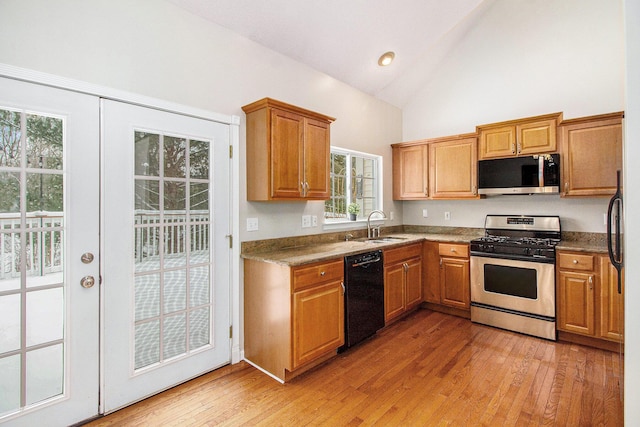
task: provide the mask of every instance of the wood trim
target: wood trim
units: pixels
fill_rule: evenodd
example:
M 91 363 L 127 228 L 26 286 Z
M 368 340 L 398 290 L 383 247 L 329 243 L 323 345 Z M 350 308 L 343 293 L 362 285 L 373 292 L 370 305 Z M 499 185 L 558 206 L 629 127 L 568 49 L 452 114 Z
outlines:
M 563 121 L 563 112 L 557 112 L 543 115 L 527 117 L 518 119 L 513 119 L 505 121 L 498 122 L 479 125 L 476 126 L 476 133 L 479 134 L 482 129 L 488 129 L 497 127 L 512 126 L 524 124 L 531 122 L 543 121 L 548 120 L 557 120 L 557 124 Z
M 557 333 L 557 339 L 561 342 L 569 342 L 609 351 L 617 353 L 622 351 L 624 353 L 624 345 L 618 342 L 606 340 L 606 339 L 591 337 L 558 330 Z
M 423 302 L 421 306 L 424 308 L 434 311 L 468 319 L 470 319 L 470 310 L 464 310 L 456 308 L 428 302 Z
M 395 143 L 391 144 L 391 147 L 406 147 L 411 146 L 428 144 L 432 143 L 453 141 L 462 140 L 470 138 L 477 138 L 479 134 L 475 133 L 470 133 L 460 134 L 449 136 L 444 136 L 432 138 L 403 142 Z
M 558 123 L 558 126 L 574 125 L 576 124 L 589 123 L 593 121 L 616 120 L 622 120 L 624 117 L 624 111 L 617 112 L 603 114 L 588 116 L 569 119 L 563 120 Z
M 312 118 L 329 123 L 330 123 L 336 120 L 335 118 L 309 110 L 290 104 L 270 98 L 266 97 L 264 98 L 242 107 L 242 110 L 247 114 L 263 108 L 275 108 L 282 109 L 300 114 Z

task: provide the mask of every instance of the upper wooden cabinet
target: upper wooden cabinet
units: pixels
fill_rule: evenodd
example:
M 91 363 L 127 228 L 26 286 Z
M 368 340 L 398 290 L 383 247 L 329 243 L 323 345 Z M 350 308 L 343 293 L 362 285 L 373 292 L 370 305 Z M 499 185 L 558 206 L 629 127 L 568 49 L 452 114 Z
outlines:
M 458 199 L 473 198 L 477 197 L 477 141 L 476 134 L 464 134 L 404 143 L 392 144 L 393 160 L 393 192 L 394 200 Z
M 241 108 L 246 114 L 247 141 L 246 157 L 247 183 L 247 201 L 304 200 L 324 200 L 330 197 L 329 180 L 330 154 L 330 124 L 336 119 L 268 98 L 264 98 Z
M 452 199 L 477 198 L 477 139 L 475 133 L 446 138 L 429 143 L 429 177 L 430 199 Z
M 624 114 L 621 112 L 587 117 L 563 121 L 559 127 L 559 133 L 561 149 L 562 181 L 561 196 L 606 196 L 613 195 L 616 190 L 616 171 L 622 169 L 622 121 Z
M 408 145 L 396 144 L 392 144 L 393 166 L 393 196 L 394 200 L 416 200 L 427 199 L 429 196 L 429 164 L 428 160 L 429 146 L 425 143 L 413 143 Z
M 486 159 L 538 154 L 557 151 L 557 145 L 556 130 L 559 123 L 562 119 L 562 113 L 551 114 L 478 126 L 477 131 L 479 138 L 479 153 L 477 157 L 481 160 Z

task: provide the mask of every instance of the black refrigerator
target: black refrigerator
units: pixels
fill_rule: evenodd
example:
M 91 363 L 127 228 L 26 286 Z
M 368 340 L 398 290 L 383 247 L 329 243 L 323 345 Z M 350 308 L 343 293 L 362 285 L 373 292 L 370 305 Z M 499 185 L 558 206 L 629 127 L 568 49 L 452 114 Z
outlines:
M 609 202 L 607 214 L 607 240 L 608 252 L 611 263 L 616 269 L 618 273 L 618 293 L 622 293 L 623 246 L 623 201 L 621 185 L 621 172 L 617 170 L 617 187 L 616 192 Z

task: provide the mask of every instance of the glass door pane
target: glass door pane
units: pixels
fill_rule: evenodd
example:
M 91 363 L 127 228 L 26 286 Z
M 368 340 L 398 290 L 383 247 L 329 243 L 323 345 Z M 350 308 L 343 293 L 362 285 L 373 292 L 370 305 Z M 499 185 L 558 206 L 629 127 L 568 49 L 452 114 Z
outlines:
M 135 284 L 134 295 L 135 305 L 134 370 L 146 368 L 186 354 L 210 344 L 211 300 L 210 296 L 209 207 L 209 142 L 139 130 L 134 135 L 135 154 L 134 233 Z
M 64 222 L 64 175 L 63 162 L 65 122 L 62 118 L 39 114 L 0 108 L 0 373 L 0 416 L 61 395 L 65 392 L 65 323 L 64 250 L 65 227 Z

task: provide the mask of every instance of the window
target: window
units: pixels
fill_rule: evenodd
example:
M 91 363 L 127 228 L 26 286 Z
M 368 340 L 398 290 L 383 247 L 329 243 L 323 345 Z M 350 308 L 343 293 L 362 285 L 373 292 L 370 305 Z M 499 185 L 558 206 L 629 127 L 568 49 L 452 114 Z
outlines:
M 382 209 L 381 184 L 381 156 L 358 152 L 341 148 L 331 147 L 330 174 L 330 186 L 331 190 L 330 199 L 325 202 L 325 223 L 335 223 L 349 220 L 348 205 L 355 202 L 359 207 L 358 219 L 366 218 L 371 211 L 377 209 Z

